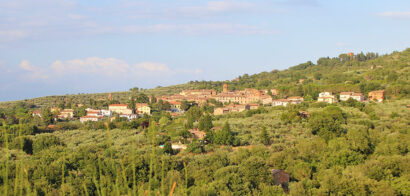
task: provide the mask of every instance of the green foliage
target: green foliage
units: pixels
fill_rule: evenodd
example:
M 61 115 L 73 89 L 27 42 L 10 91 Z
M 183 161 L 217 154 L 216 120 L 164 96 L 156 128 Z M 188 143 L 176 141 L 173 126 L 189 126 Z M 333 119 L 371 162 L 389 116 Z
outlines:
M 342 110 L 338 107 L 334 106 L 329 106 L 321 111 L 315 112 L 311 114 L 311 116 L 309 120 L 309 125 L 313 134 L 318 135 L 323 138 L 327 140 L 340 136 L 344 131 L 344 128 L 341 126 L 346 123 L 346 117 Z
M 232 132 L 231 131 L 230 126 L 228 122 L 225 122 L 225 123 L 222 129 L 220 130 L 215 131 L 215 132 L 213 135 L 213 140 L 212 138 L 213 143 L 218 144 L 232 145 L 234 140 L 234 136 Z
M 41 113 L 42 118 L 44 123 L 47 125 L 52 124 L 54 122 L 54 118 L 52 112 L 51 114 L 50 108 L 45 108 Z
M 212 117 L 208 114 L 207 114 L 203 116 L 199 119 L 199 129 L 204 131 L 209 132 L 213 127 L 212 121 Z
M 35 154 L 38 153 L 44 149 L 47 149 L 51 147 L 52 146 L 64 145 L 64 143 L 57 137 L 53 135 L 42 135 L 34 140 L 33 145 L 33 151 Z
M 187 151 L 193 153 L 200 153 L 204 152 L 204 149 L 200 142 L 199 142 L 195 140 L 196 141 L 191 142 L 187 147 Z

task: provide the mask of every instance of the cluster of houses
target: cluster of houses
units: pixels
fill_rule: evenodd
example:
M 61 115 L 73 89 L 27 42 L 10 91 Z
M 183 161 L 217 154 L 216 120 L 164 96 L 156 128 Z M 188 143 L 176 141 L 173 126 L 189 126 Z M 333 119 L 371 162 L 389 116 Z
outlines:
M 144 103 L 137 103 L 134 110 L 130 108 L 127 104 L 110 104 L 107 109 L 93 109 L 89 108 L 85 109 L 87 113 L 85 116 L 80 117 L 80 122 L 94 121 L 94 122 L 102 120 L 105 117 L 111 117 L 115 113 L 119 115 L 119 117 L 126 118 L 129 120 L 135 119 L 145 114 L 150 115 L 151 113 L 151 109 L 148 104 Z M 57 108 L 51 108 L 50 112 L 55 112 L 59 113 L 56 119 L 74 119 L 74 109 L 63 109 L 61 110 Z M 38 109 L 32 112 L 32 116 L 36 116 L 41 117 L 41 113 Z
M 365 99 L 362 93 L 350 92 L 341 92 L 339 97 L 340 101 L 346 101 L 350 99 L 353 99 L 360 102 L 364 102 L 366 100 Z M 319 92 L 318 102 L 323 102 L 331 104 L 339 101 L 336 95 L 335 95 L 331 92 L 321 92 L 320 94 Z M 378 90 L 376 91 L 372 91 L 368 93 L 368 99 L 369 101 L 382 102 L 385 98 L 385 91 L 383 90 Z
M 104 118 L 105 117 L 110 117 L 115 113 L 119 115 L 119 117 L 126 118 L 129 120 L 135 119 L 145 114 L 150 115 L 151 113 L 151 109 L 148 104 L 144 103 L 137 103 L 135 106 L 135 111 L 132 109 L 126 104 L 111 104 L 108 106 L 108 110 L 102 110 L 86 109 L 87 113 L 87 115 L 79 118 L 81 122 L 94 121 L 98 121 Z
M 268 90 L 264 90 L 252 89 L 248 88 L 244 90 L 238 91 L 228 91 L 228 85 L 224 83 L 222 92 L 218 93 L 216 91 L 208 89 L 194 90 L 184 90 L 178 94 L 172 95 L 160 96 L 156 99 L 169 102 L 172 106 L 174 102 L 178 102 L 184 100 L 196 102 L 200 105 L 206 102 L 211 99 L 214 99 L 219 102 L 226 103 L 230 102 L 232 103 L 247 104 L 261 102 L 261 103 L 268 102 L 272 101 L 272 97 L 268 94 Z M 278 93 L 277 89 L 272 89 L 271 91 L 274 96 Z
M 217 93 L 216 91 L 207 89 L 195 90 L 184 90 L 178 94 L 166 96 L 161 96 L 157 97 L 157 100 L 167 101 L 170 105 L 170 111 L 171 116 L 176 116 L 183 112 L 181 108 L 181 101 L 185 100 L 195 102 L 199 105 L 206 103 L 211 99 L 224 103 L 231 103 L 224 107 L 214 108 L 214 115 L 220 115 L 235 112 L 241 112 L 246 110 L 257 109 L 260 105 L 283 106 L 285 107 L 289 104 L 299 104 L 303 102 L 304 98 L 300 96 L 294 96 L 283 99 L 273 99 L 272 97 L 278 94 L 278 89 L 270 89 L 271 94 L 268 93 L 268 90 L 248 89 L 237 91 L 228 91 L 228 85 L 224 83 L 222 93 Z M 99 121 L 105 117 L 110 117 L 115 113 L 122 117 L 130 120 L 135 119 L 145 114 L 150 116 L 151 112 L 151 109 L 149 105 L 145 103 L 136 103 L 135 110 L 131 109 L 127 104 L 110 104 L 107 110 L 86 109 L 87 115 L 80 117 L 80 122 L 95 121 Z M 339 98 L 331 92 L 320 92 L 317 101 L 331 104 L 339 101 L 346 101 L 351 98 L 360 102 L 365 101 L 363 94 L 354 92 L 341 92 Z M 384 90 L 380 90 L 369 92 L 368 96 L 368 100 L 379 102 L 383 101 L 385 98 L 385 94 Z M 74 118 L 74 109 L 64 109 L 60 111 L 56 108 L 52 108 L 51 112 L 59 111 L 58 119 L 70 119 Z M 32 115 L 41 117 L 40 111 L 33 111 Z

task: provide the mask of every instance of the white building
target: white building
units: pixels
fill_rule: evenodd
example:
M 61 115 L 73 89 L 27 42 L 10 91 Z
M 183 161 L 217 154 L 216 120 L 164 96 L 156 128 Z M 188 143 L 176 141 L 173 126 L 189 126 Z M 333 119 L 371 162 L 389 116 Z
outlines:
M 151 113 L 151 109 L 148 104 L 144 103 L 137 103 L 135 107 L 136 109 L 136 113 L 140 114 L 141 115 L 145 114 L 150 115 Z
M 292 104 L 299 104 L 303 102 L 304 100 L 304 98 L 300 96 L 295 96 L 293 97 L 288 97 L 287 100 Z
M 351 98 L 360 102 L 364 101 L 364 97 L 362 93 L 348 92 L 341 92 L 340 95 L 340 100 L 342 101 L 346 101 Z
M 112 116 L 112 111 L 108 110 L 101 110 L 101 114 L 106 117 L 108 117 Z
M 323 102 L 328 103 L 330 104 L 335 103 L 337 102 L 337 98 L 335 97 L 336 96 L 331 93 L 333 92 L 321 92 L 320 94 L 319 92 L 318 102 Z
M 120 114 L 119 117 L 122 118 L 126 118 L 130 121 L 134 119 L 137 119 L 138 117 L 138 115 L 136 114 Z
M 129 108 L 127 104 L 110 104 L 109 106 L 109 110 L 114 113 L 114 112 L 120 114 L 133 114 L 133 110 Z
M 83 123 L 89 121 L 97 122 L 98 121 L 102 120 L 103 117 L 101 116 L 82 116 L 84 117 L 80 117 L 80 122 Z
M 272 101 L 272 106 L 282 106 L 286 107 L 289 102 L 289 100 L 285 99 L 277 99 Z

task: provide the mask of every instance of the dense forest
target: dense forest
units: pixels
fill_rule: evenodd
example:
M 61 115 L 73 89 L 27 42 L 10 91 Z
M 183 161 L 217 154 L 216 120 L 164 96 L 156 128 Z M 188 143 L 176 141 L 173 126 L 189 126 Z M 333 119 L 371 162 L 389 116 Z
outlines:
M 152 89 L 131 88 L 129 92 L 112 93 L 113 100 L 106 100 L 107 93 L 46 97 L 12 102 L 0 103 L 0 195 L 226 195 L 410 195 L 410 157 L 408 153 L 409 144 L 410 106 L 410 48 L 404 51 L 380 56 L 374 53 L 350 55 L 343 54 L 333 58 L 320 58 L 317 63 L 307 62 L 282 71 L 276 70 L 253 75 L 243 75 L 231 81 L 193 81 L 186 84 Z M 257 109 L 217 116 L 213 116 L 213 108 L 211 102 L 200 107 L 192 103 L 184 103 L 184 115 L 172 117 L 165 111 L 170 105 L 148 98 L 152 95 L 171 94 L 184 89 L 214 89 L 220 92 L 222 83 L 228 83 L 231 90 L 248 88 L 267 89 L 275 88 L 280 90 L 276 97 L 303 96 L 306 100 L 301 104 L 284 107 L 261 106 Z M 73 108 L 79 117 L 86 107 L 100 108 L 112 103 L 128 103 L 131 97 L 135 97 L 140 102 L 148 102 L 153 109 L 153 113 L 131 121 L 120 118 L 110 121 L 80 123 L 79 121 L 55 121 L 49 107 Z M 366 92 L 385 89 L 387 99 L 380 103 L 368 102 L 364 103 L 353 100 L 331 104 L 315 102 L 318 92 L 328 90 L 336 93 L 344 91 Z M 274 172 L 279 170 L 289 174 L 289 179 L 278 185 Z M 206 138 L 194 139 L 188 130 L 193 128 L 206 132 Z M 33 109 L 42 109 L 42 118 L 30 115 Z M 176 143 L 188 146 L 183 150 L 176 150 L 171 147 Z M 78 103 L 85 105 L 77 108 Z

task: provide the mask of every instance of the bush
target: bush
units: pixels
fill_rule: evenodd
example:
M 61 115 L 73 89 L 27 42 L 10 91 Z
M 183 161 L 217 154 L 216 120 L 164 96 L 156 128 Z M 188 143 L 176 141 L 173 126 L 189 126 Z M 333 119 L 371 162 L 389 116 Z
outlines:
M 60 145 L 64 146 L 64 145 L 61 140 L 57 137 L 53 135 L 42 135 L 40 136 L 34 140 L 33 145 L 33 150 L 34 154 L 35 154 L 43 150 L 44 149 L 50 148 L 52 146 L 56 146 Z
M 328 106 L 322 111 L 312 113 L 312 114 L 309 120 L 309 125 L 313 134 L 321 136 L 323 138 L 328 141 L 329 140 L 335 136 L 340 136 L 343 132 L 342 124 L 346 124 L 346 116 L 339 107 L 333 106 Z

